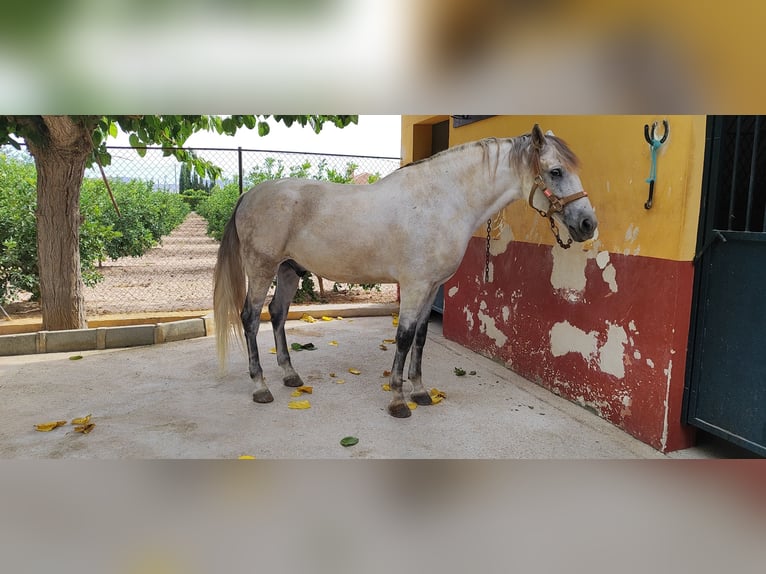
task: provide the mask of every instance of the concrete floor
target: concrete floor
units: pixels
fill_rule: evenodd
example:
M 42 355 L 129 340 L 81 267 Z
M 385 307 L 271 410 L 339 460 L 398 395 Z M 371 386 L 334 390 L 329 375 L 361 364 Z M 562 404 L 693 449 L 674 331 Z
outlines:
M 499 459 L 595 459 L 666 458 L 660 453 L 584 409 L 520 377 L 496 363 L 443 338 L 439 319 L 432 320 L 423 366 L 425 385 L 445 391 L 446 399 L 439 404 L 417 408 L 409 419 L 394 419 L 385 412 L 391 394 L 383 390 L 383 371 L 391 368 L 395 345 L 382 349 L 383 340 L 396 336 L 390 316 L 314 322 L 290 321 L 287 326 L 288 343 L 313 343 L 317 350 L 293 352 L 293 365 L 314 392 L 299 399 L 308 399 L 312 407 L 303 411 L 288 408 L 293 389 L 283 387 L 275 356 L 268 353 L 273 344 L 270 324 L 263 325 L 258 337 L 265 373 L 275 400 L 267 405 L 252 403 L 245 353 L 233 348 L 226 376 L 218 376 L 213 336 L 138 348 L 0 358 L 0 401 L 5 407 L 0 422 L 0 458 L 175 459 L 179 458 L 230 459 L 249 454 L 259 459 L 390 458 Z M 91 413 L 95 428 L 87 435 L 75 433 L 69 424 L 46 433 L 34 430 L 37 423 L 78 417 Z M 343 448 L 338 442 L 347 435 L 359 438 L 357 445 Z M 692 449 L 679 455 L 688 459 L 707 456 Z M 455 366 L 475 375 L 455 376 Z M 360 375 L 349 374 L 349 367 L 361 371 Z M 82 355 L 82 360 L 70 360 L 71 355 Z

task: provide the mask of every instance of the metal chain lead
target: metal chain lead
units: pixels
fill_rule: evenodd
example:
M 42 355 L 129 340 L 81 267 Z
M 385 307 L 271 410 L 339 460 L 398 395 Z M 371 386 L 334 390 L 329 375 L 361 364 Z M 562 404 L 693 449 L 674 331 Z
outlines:
M 489 274 L 490 252 L 491 228 L 492 219 L 488 219 L 487 224 L 486 246 L 485 263 L 485 273 L 484 277 L 485 283 L 489 283 Z

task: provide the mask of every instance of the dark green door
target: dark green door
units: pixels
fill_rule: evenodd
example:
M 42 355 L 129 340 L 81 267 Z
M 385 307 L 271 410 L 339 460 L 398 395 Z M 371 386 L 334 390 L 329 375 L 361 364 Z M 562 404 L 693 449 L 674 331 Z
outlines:
M 694 314 L 691 333 L 685 407 L 686 422 L 762 455 L 766 455 L 766 116 L 717 116 L 708 118 L 702 213 L 696 265 Z

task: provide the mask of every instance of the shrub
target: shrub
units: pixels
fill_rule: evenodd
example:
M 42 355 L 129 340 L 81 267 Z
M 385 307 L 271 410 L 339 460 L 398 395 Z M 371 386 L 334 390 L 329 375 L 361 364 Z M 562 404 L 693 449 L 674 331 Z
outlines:
M 137 181 L 123 182 L 116 181 L 111 185 L 123 217 L 118 218 L 102 180 L 85 179 L 81 191 L 80 211 L 82 218 L 80 229 L 80 253 L 82 277 L 85 285 L 92 285 L 103 278 L 97 271 L 97 264 L 107 258 L 116 258 L 127 255 L 140 256 L 183 221 L 190 209 L 179 195 L 153 191 L 151 183 Z M 31 292 L 34 299 L 39 298 L 39 282 L 36 231 L 36 170 L 31 161 L 0 154 L 0 303 L 7 303 L 22 291 Z
M 158 244 L 161 238 L 169 233 L 183 221 L 190 211 L 189 207 L 179 195 L 153 190 L 152 182 L 133 180 L 125 182 L 119 181 L 110 182 L 115 199 L 120 211 L 119 217 L 112 204 L 103 181 L 99 179 L 85 179 L 81 193 L 81 210 L 86 210 L 94 220 L 111 229 L 113 233 L 103 241 L 103 255 L 113 259 L 125 256 L 137 257 L 142 255 L 150 248 Z
M 236 203 L 239 197 L 239 188 L 238 183 L 234 182 L 221 187 L 216 185 L 212 190 L 210 196 L 198 203 L 197 211 L 207 222 L 207 234 L 220 242 L 225 226 L 232 214 Z
M 179 195 L 183 201 L 187 204 L 190 210 L 197 211 L 199 203 L 210 197 L 210 191 L 203 189 L 187 189 L 180 193 Z

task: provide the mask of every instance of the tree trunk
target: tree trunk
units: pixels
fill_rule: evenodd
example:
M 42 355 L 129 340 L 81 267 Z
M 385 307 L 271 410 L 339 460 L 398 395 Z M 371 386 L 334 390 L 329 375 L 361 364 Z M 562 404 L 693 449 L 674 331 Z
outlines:
M 79 233 L 81 218 L 79 209 L 80 191 L 87 159 L 92 149 L 90 129 L 84 124 L 68 116 L 42 116 L 43 127 L 41 136 L 37 141 L 27 140 L 30 152 L 34 155 L 37 172 L 37 234 L 42 320 L 42 329 L 47 330 L 79 329 L 87 327 L 79 251 Z

